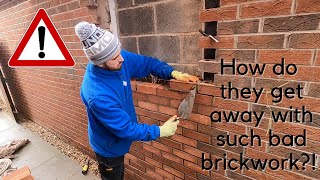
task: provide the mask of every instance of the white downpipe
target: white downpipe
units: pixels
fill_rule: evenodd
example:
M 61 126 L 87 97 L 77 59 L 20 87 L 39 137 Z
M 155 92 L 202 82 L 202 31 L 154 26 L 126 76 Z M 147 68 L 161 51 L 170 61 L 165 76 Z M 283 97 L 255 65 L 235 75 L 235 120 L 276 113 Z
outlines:
M 115 0 L 108 0 L 109 9 L 110 13 L 111 21 L 111 30 L 113 34 L 119 37 L 119 34 L 118 36 L 119 32 L 117 15 L 116 7 L 117 9 L 116 5 Z

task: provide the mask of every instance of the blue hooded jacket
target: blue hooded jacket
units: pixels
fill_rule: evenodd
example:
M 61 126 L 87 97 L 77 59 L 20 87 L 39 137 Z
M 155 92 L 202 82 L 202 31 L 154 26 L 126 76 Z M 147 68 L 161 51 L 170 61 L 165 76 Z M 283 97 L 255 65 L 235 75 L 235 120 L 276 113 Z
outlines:
M 132 53 L 122 49 L 121 54 L 124 60 L 121 70 L 115 71 L 109 71 L 94 65 L 92 63 L 88 63 L 80 91 L 81 98 L 86 107 L 88 119 L 88 133 L 90 145 L 97 154 L 106 157 L 115 157 L 124 155 L 128 152 L 133 141 L 148 141 L 157 139 L 160 135 L 160 131 L 158 125 L 138 124 L 132 97 L 132 92 L 130 82 L 130 78 L 140 78 L 148 76 L 150 74 L 166 79 L 170 79 L 173 68 L 166 63 L 153 58 Z

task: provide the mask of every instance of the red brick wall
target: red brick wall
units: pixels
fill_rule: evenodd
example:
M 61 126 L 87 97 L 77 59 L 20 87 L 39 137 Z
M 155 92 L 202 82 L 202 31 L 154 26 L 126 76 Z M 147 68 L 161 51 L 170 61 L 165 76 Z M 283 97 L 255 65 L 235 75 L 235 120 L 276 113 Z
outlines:
M 237 87 L 275 87 L 291 80 L 287 87 L 302 84 L 306 90 L 303 95 L 304 99 L 286 100 L 279 104 L 272 105 L 272 109 L 279 110 L 286 110 L 290 105 L 299 107 L 303 104 L 314 113 L 314 121 L 319 123 L 320 118 L 319 99 L 319 69 L 320 61 L 318 57 L 319 41 L 319 21 L 320 3 L 315 0 L 280 0 L 276 1 L 220 0 L 220 8 L 204 11 L 200 16 L 200 22 L 213 21 L 218 21 L 218 37 L 221 43 L 213 43 L 204 37 L 199 40 L 200 48 L 217 48 L 217 58 L 212 61 L 199 61 L 200 72 L 219 73 L 219 59 L 224 58 L 227 62 L 236 57 L 237 62 L 250 63 L 267 63 L 266 73 L 262 76 L 216 75 L 212 84 L 200 84 L 194 108 L 190 120 L 181 120 L 176 135 L 169 138 L 161 138 L 157 141 L 144 143 L 135 142 L 125 160 L 127 169 L 126 177 L 170 179 L 239 179 L 252 178 L 259 179 L 263 178 L 302 179 L 319 177 L 319 171 L 312 171 L 308 165 L 308 171 L 295 172 L 291 171 L 239 171 L 223 170 L 221 166 L 219 171 L 201 171 L 201 153 L 212 154 L 212 158 L 221 157 L 226 154 L 228 158 L 233 157 L 237 158 L 242 151 L 247 158 L 283 158 L 287 156 L 286 152 L 291 152 L 296 155 L 303 152 L 320 154 L 320 144 L 318 136 L 320 132 L 319 125 L 314 124 L 280 123 L 274 124 L 273 130 L 279 134 L 298 134 L 302 129 L 306 129 L 308 136 L 308 146 L 296 148 L 286 147 L 268 147 L 266 135 L 268 123 L 267 117 L 259 127 L 246 123 L 229 124 L 223 123 L 212 123 L 209 116 L 213 110 L 221 110 L 244 111 L 246 110 L 268 111 L 266 98 L 262 98 L 257 104 L 251 99 L 230 100 L 221 98 L 219 86 L 230 81 Z M 79 97 L 79 89 L 87 61 L 82 50 L 78 39 L 74 33 L 74 25 L 81 20 L 93 22 L 97 21 L 95 9 L 89 8 L 84 0 L 72 1 L 63 0 L 45 1 L 11 1 L 5 0 L 0 2 L 0 43 L 1 65 L 19 113 L 52 130 L 75 146 L 88 153 L 92 153 L 87 141 L 87 119 L 85 109 Z M 7 68 L 7 62 L 36 12 L 41 7 L 45 8 L 76 61 L 76 68 Z M 179 104 L 193 84 L 170 82 L 169 88 L 164 86 L 147 83 L 132 82 L 137 113 L 141 122 L 160 125 L 172 115 L 176 113 Z M 263 138 L 262 146 L 246 147 L 216 147 L 216 135 L 237 134 L 247 134 L 252 129 Z M 286 62 L 296 63 L 299 69 L 298 74 L 292 77 L 288 76 L 278 77 L 273 75 L 269 68 L 282 57 L 286 58 Z
M 160 138 L 159 140 L 150 142 L 135 142 L 126 158 L 128 176 L 133 177 L 149 179 L 156 177 L 160 179 L 164 177 L 171 179 L 185 179 L 199 177 L 206 175 L 210 176 L 210 173 L 201 170 L 201 146 L 206 143 L 210 144 L 212 132 L 204 133 L 207 127 L 210 128 L 211 122 L 209 116 L 202 110 L 212 106 L 212 95 L 214 91 L 211 86 L 201 85 L 199 89 L 203 94 L 198 94 L 190 120 L 181 120 L 179 126 L 175 135 L 169 138 Z M 180 103 L 187 94 L 189 90 L 195 84 L 189 84 L 170 81 L 169 87 L 150 83 L 136 82 L 132 81 L 132 87 L 136 109 L 140 122 L 152 124 L 162 125 L 168 118 L 177 113 L 177 109 Z
M 317 135 L 320 133 L 319 82 L 320 69 L 319 64 L 319 42 L 320 2 L 313 0 L 270 0 L 266 1 L 236 0 L 238 1 L 221 0 L 219 8 L 204 10 L 200 13 L 200 22 L 218 21 L 217 36 L 220 42 L 216 43 L 209 39 L 202 37 L 199 42 L 201 48 L 215 48 L 217 52 L 215 60 L 199 60 L 199 68 L 201 72 L 216 73 L 212 83 L 200 84 L 194 108 L 190 120 L 181 120 L 176 135 L 169 138 L 161 138 L 156 141 L 144 143 L 139 142 L 135 143 L 126 159 L 128 176 L 149 179 L 156 177 L 160 179 L 296 179 L 317 179 L 320 175 L 319 169 L 312 170 L 312 164 L 307 164 L 305 171 L 289 170 L 272 171 L 269 167 L 265 171 L 259 170 L 225 170 L 220 166 L 218 171 L 213 170 L 207 171 L 201 170 L 201 153 L 211 154 L 211 159 L 220 158 L 225 154 L 228 159 L 234 158 L 238 159 L 241 152 L 246 158 L 261 159 L 281 159 L 288 158 L 290 152 L 295 158 L 300 158 L 302 153 L 320 155 L 320 141 Z M 286 147 L 282 145 L 275 147 L 269 147 L 267 132 L 270 115 L 265 115 L 261 124 L 257 127 L 252 123 L 215 123 L 211 121 L 210 114 L 214 111 L 264 111 L 269 114 L 268 104 L 274 112 L 289 110 L 290 106 L 300 109 L 303 105 L 313 113 L 313 123 L 273 123 L 272 129 L 274 133 L 282 137 L 287 134 L 292 135 L 300 135 L 305 128 L 307 135 L 307 146 Z M 137 82 L 132 84 L 137 113 L 141 122 L 160 125 L 172 115 L 177 114 L 177 107 L 193 84 L 170 82 L 169 87 L 146 83 Z M 299 83 L 303 88 L 303 99 L 298 99 L 297 95 L 294 99 L 285 98 L 279 103 L 271 103 L 272 95 L 264 93 L 256 104 L 253 97 L 249 99 L 222 99 L 220 87 L 231 81 L 234 86 L 240 88 L 246 87 L 269 90 L 287 83 L 284 87 L 291 87 L 296 88 Z M 235 58 L 237 63 L 266 65 L 266 70 L 262 76 L 231 74 L 230 70 L 225 74 L 221 76 L 220 67 L 220 58 L 228 62 Z M 217 135 L 248 135 L 251 130 L 262 138 L 262 145 L 233 147 L 227 146 L 221 147 L 217 146 Z M 285 58 L 287 64 L 292 63 L 296 64 L 298 71 L 296 75 L 275 76 L 271 68 L 277 63 L 281 62 L 281 58 Z M 299 164 L 300 170 L 303 160 L 301 158 Z
M 85 109 L 80 99 L 79 90 L 87 61 L 78 38 L 74 32 L 74 27 L 78 22 L 83 21 L 96 22 L 97 18 L 95 9 L 88 9 L 86 1 L 80 0 L 61 0 L 41 1 L 31 0 L 27 1 L 17 0 L 12 1 L 4 0 L 0 2 L 0 42 L 1 66 L 16 106 L 19 113 L 47 128 L 55 132 L 61 137 L 68 141 L 73 145 L 86 152 L 91 152 L 87 138 L 87 121 Z M 7 63 L 39 8 L 45 8 L 56 28 L 72 55 L 76 63 L 75 68 L 9 68 Z
M 220 42 L 216 43 L 207 38 L 200 38 L 200 48 L 214 48 L 218 51 L 214 60 L 203 60 L 199 61 L 199 67 L 202 72 L 215 73 L 212 91 L 231 81 L 234 87 L 242 88 L 246 87 L 266 90 L 257 103 L 253 102 L 254 98 L 246 99 L 242 98 L 231 100 L 222 98 L 219 88 L 213 98 L 212 105 L 201 108 L 207 114 L 215 110 L 222 111 L 228 110 L 235 111 L 254 111 L 259 112 L 264 111 L 269 115 L 269 106 L 273 112 L 288 111 L 290 106 L 300 109 L 304 106 L 313 113 L 313 123 L 288 123 L 273 123 L 272 131 L 282 137 L 286 134 L 299 135 L 305 129 L 307 133 L 307 146 L 297 147 L 287 147 L 283 146 L 271 147 L 268 143 L 267 129 L 270 116 L 266 115 L 261 125 L 257 127 L 249 123 L 211 123 L 211 133 L 217 135 L 225 133 L 238 135 L 247 134 L 252 130 L 263 139 L 262 146 L 246 147 L 240 146 L 234 149 L 217 147 L 227 152 L 227 158 L 235 157 L 239 159 L 239 153 L 243 152 L 245 157 L 257 159 L 269 159 L 274 158 L 279 159 L 288 158 L 291 152 L 295 158 L 301 158 L 301 153 L 319 154 L 320 141 L 314 135 L 320 132 L 319 123 L 319 112 L 320 95 L 318 90 L 320 70 L 318 57 L 320 44 L 318 44 L 320 15 L 320 2 L 313 0 L 281 0 L 259 1 L 244 0 L 238 1 L 221 0 L 219 8 L 204 10 L 200 13 L 200 22 L 206 22 L 217 21 L 218 25 L 217 36 Z M 265 172 L 251 170 L 235 171 L 227 170 L 221 174 L 232 179 L 253 178 L 270 178 L 295 179 L 318 178 L 320 174 L 319 169 L 312 171 L 309 165 L 306 171 L 287 170 L 273 171 L 269 168 Z M 229 69 L 225 74 L 221 76 L 220 59 L 230 63 L 234 57 L 237 63 L 267 65 L 263 75 L 237 74 L 233 75 Z M 302 100 L 296 96 L 292 99 L 285 98 L 279 103 L 271 103 L 272 96 L 265 92 L 286 83 L 285 88 L 289 87 L 296 88 L 299 83 L 303 87 Z M 286 75 L 275 76 L 271 68 L 276 64 L 281 62 L 281 58 L 285 58 L 286 64 L 293 63 L 298 67 L 298 73 L 292 76 Z M 217 145 L 213 142 L 212 147 Z
M 252 99 L 247 101 L 241 100 L 228 100 L 221 98 L 221 93 L 216 83 L 210 85 L 206 83 L 201 83 L 198 89 L 192 114 L 189 120 L 180 120 L 179 126 L 175 135 L 169 138 L 160 138 L 159 140 L 150 142 L 135 142 L 127 155 L 125 159 L 127 166 L 127 177 L 135 177 L 139 179 L 150 179 L 156 177 L 160 179 L 164 178 L 173 179 L 244 179 L 248 178 L 257 179 L 265 178 L 269 179 L 278 178 L 282 179 L 317 178 L 319 175 L 319 169 L 312 171 L 310 165 L 307 165 L 307 171 L 289 171 L 285 170 L 275 171 L 268 169 L 264 172 L 260 170 L 248 170 L 238 171 L 224 170 L 221 164 L 218 171 L 213 170 L 205 171 L 201 169 L 201 157 L 203 152 L 208 158 L 210 153 L 212 159 L 221 158 L 225 153 L 227 158 L 234 158 L 239 159 L 239 154 L 243 153 L 246 158 L 261 159 L 280 159 L 288 157 L 288 153 L 292 153 L 296 157 L 300 156 L 302 152 L 319 154 L 320 143 L 317 134 L 320 132 L 319 125 L 313 124 L 285 123 L 275 123 L 273 127 L 273 132 L 281 136 L 288 134 L 298 135 L 302 133 L 302 129 L 306 129 L 307 133 L 307 146 L 295 148 L 282 146 L 274 147 L 269 147 L 267 132 L 268 120 L 266 116 L 259 127 L 255 127 L 254 123 L 215 123 L 211 121 L 210 116 L 212 111 L 220 111 L 224 110 L 239 111 L 245 111 L 250 109 L 258 111 L 262 109 L 268 112 L 266 105 L 266 99 L 262 98 L 258 103 L 253 103 Z M 161 125 L 171 116 L 177 114 L 177 108 L 187 93 L 195 84 L 171 81 L 165 86 L 142 82 L 136 82 L 132 81 L 132 87 L 136 109 L 140 122 L 144 123 Z M 235 147 L 225 146 L 223 147 L 217 146 L 217 135 L 238 135 L 248 134 L 251 129 L 262 138 L 262 146 L 257 145 L 245 147 L 239 146 Z M 319 99 L 309 97 L 305 96 L 301 103 L 312 109 L 317 106 Z M 274 111 L 283 110 L 290 105 L 299 107 L 296 100 L 290 102 L 288 101 L 282 105 L 272 107 Z M 319 122 L 318 110 L 314 110 L 314 121 Z M 227 82 L 231 79 L 225 79 Z

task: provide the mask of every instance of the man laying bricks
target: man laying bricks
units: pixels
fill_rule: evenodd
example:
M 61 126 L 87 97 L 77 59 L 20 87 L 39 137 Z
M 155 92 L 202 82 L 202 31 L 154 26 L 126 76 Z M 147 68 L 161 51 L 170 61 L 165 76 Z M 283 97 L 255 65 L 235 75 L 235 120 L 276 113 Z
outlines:
M 80 93 L 82 100 L 86 107 L 88 118 L 88 132 L 90 144 L 96 155 L 99 166 L 99 171 L 103 180 L 119 180 L 124 178 L 124 155 L 128 152 L 133 141 L 149 141 L 154 140 L 160 137 L 167 137 L 175 134 L 176 129 L 179 122 L 175 114 L 161 126 L 137 123 L 136 113 L 133 104 L 130 78 L 140 78 L 145 77 L 151 74 L 167 80 L 173 78 L 177 80 L 197 82 L 200 78 L 188 74 L 177 71 L 166 63 L 157 59 L 132 53 L 121 49 L 119 39 L 108 31 L 86 22 L 81 22 L 75 26 L 75 31 L 82 42 L 84 51 L 89 60 L 84 77 Z

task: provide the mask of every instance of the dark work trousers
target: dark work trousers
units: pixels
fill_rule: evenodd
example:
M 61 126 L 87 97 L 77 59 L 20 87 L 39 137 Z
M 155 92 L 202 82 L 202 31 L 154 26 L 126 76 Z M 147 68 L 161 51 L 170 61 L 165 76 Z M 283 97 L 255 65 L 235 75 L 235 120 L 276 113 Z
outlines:
M 102 180 L 123 180 L 124 178 L 124 156 L 116 157 L 109 158 L 101 156 L 100 155 L 96 153 L 97 163 L 98 161 L 98 167 Z

